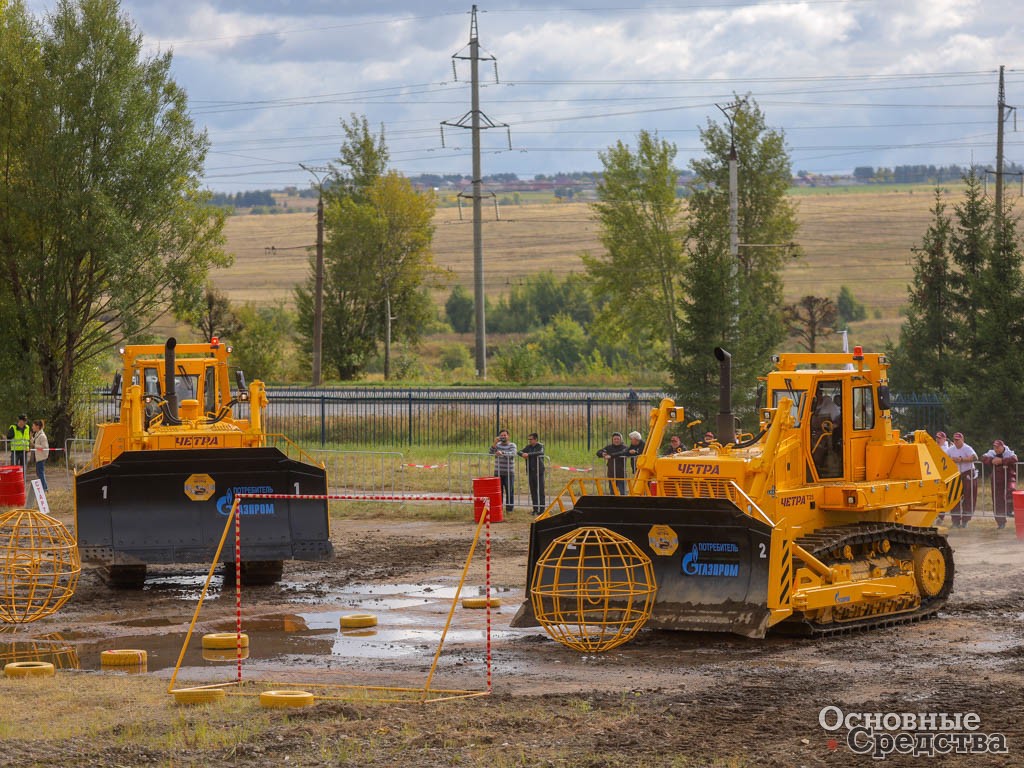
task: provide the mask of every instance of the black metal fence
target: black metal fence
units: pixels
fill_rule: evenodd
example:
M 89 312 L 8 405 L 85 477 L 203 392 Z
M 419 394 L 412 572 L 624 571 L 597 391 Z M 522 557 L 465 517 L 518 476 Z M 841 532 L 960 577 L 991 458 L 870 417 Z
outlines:
M 444 446 L 488 445 L 499 428 L 509 429 L 513 439 L 523 445 L 527 432 L 538 432 L 543 441 L 590 452 L 607 443 L 613 430 L 625 434 L 634 429 L 646 434 L 649 408 L 658 404 L 666 393 L 653 390 L 637 391 L 635 400 L 627 390 L 455 389 L 425 389 L 344 388 L 315 390 L 290 388 L 268 388 L 267 432 L 283 434 L 306 447 L 336 445 L 372 445 L 387 449 L 421 445 Z M 944 425 L 944 405 L 937 396 L 893 395 L 893 425 L 904 432 L 925 428 L 933 433 Z M 118 419 L 118 401 L 105 392 L 95 392 L 88 409 L 103 421 Z M 244 418 L 247 414 L 242 406 L 237 415 Z

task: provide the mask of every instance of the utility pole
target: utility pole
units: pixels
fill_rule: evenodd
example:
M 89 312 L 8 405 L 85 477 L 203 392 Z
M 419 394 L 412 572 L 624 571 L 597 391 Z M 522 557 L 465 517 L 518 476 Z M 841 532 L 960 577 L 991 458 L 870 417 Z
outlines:
M 314 317 L 312 363 L 312 386 L 317 387 L 322 384 L 322 352 L 323 306 L 324 258 L 324 222 L 323 189 L 322 179 L 324 174 L 329 173 L 330 169 L 326 167 L 310 166 L 300 163 L 299 165 L 316 179 L 318 191 L 315 283 L 314 288 Z
M 486 359 L 486 329 L 482 227 L 482 178 L 480 136 L 481 130 L 500 126 L 508 129 L 507 124 L 496 124 L 480 111 L 479 61 L 495 61 L 495 81 L 497 82 L 496 58 L 492 56 L 480 56 L 477 20 L 477 6 L 473 5 L 471 11 L 469 54 L 458 53 L 452 56 L 454 72 L 456 59 L 469 60 L 471 67 L 471 110 L 455 122 L 442 121 L 441 138 L 444 147 L 444 126 L 467 128 L 472 131 L 472 176 L 473 232 L 474 296 L 475 322 L 475 357 L 477 376 L 482 379 L 487 378 Z
M 1003 228 L 1003 176 L 1004 144 L 1004 118 L 1005 100 L 1004 67 L 1002 64 L 999 69 L 998 101 L 997 105 L 998 113 L 995 179 L 996 183 L 995 196 L 995 215 L 997 243 L 1001 245 Z
M 1004 210 L 1003 200 L 1004 190 L 1004 131 L 1005 123 L 1017 108 L 1006 104 L 1005 93 L 1004 71 L 1005 67 L 1001 65 L 999 69 L 997 133 L 995 180 L 995 211 L 996 241 L 997 247 L 1002 248 L 1003 244 Z M 1022 176 L 1022 188 L 1024 188 L 1024 176 Z
M 735 114 L 746 105 L 746 99 L 740 100 L 723 106 L 716 104 L 728 122 L 730 135 L 730 149 L 728 157 L 729 185 L 729 234 L 730 280 L 733 296 L 733 324 L 738 335 L 739 331 L 739 302 L 740 296 L 739 269 L 738 196 L 738 156 L 735 143 Z

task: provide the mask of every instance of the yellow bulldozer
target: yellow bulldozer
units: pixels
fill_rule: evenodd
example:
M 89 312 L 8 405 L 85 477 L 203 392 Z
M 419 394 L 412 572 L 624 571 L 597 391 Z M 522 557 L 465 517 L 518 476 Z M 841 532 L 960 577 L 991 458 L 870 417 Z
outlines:
M 933 526 L 938 515 L 958 504 L 962 491 L 958 468 L 924 430 L 906 442 L 893 427 L 886 356 L 863 353 L 859 346 L 851 353 L 782 354 L 773 358 L 774 368 L 764 379 L 757 434 L 736 436 L 730 398 L 730 354 L 717 348 L 722 380 L 717 440 L 671 455 L 658 456 L 661 442 L 685 423 L 684 410 L 668 398 L 651 412 L 646 446 L 625 496 L 616 487 L 591 480 L 574 480 L 531 526 L 527 597 L 512 625 L 535 626 L 537 614 L 550 613 L 543 604 L 554 570 L 539 562 L 554 541 L 577 529 L 607 529 L 629 540 L 650 559 L 656 586 L 647 626 L 688 630 L 724 631 L 761 638 L 770 630 L 823 634 L 921 619 L 939 611 L 953 587 L 953 553 L 944 535 Z M 615 566 L 602 562 L 603 571 L 578 562 L 579 605 L 584 606 L 616 579 Z M 604 603 L 601 617 L 583 610 L 571 621 L 608 621 L 609 612 L 630 607 Z M 572 561 L 572 541 L 558 564 L 563 569 Z
M 283 437 L 271 441 L 263 425 L 268 402 L 264 385 L 259 379 L 247 386 L 242 371 L 236 371 L 237 389 L 232 394 L 228 360 L 232 349 L 215 338 L 208 343 L 178 344 L 172 337 L 163 345 L 132 345 L 121 349 L 123 368 L 116 376 L 112 392 L 120 397 L 119 420 L 100 424 L 89 464 L 76 474 L 74 486 L 75 528 L 82 559 L 106 565 L 111 585 L 125 587 L 141 587 L 149 564 L 208 563 L 212 560 L 237 494 L 327 495 L 326 470 Z M 325 560 L 334 556 L 329 534 L 328 504 L 325 499 L 247 499 L 239 504 L 243 583 L 271 583 L 281 578 L 284 559 Z M 234 547 L 226 547 L 222 557 L 233 563 Z M 225 570 L 226 576 L 233 577 L 234 567 Z

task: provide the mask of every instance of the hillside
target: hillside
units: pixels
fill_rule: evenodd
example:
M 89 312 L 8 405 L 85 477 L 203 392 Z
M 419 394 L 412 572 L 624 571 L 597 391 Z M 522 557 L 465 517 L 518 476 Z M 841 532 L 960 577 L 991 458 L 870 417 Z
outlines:
M 928 225 L 934 196 L 931 187 L 887 187 L 800 190 L 794 192 L 801 227 L 797 242 L 799 254 L 788 261 L 784 276 L 787 301 L 809 293 L 835 296 L 843 284 L 867 307 L 869 319 L 857 324 L 851 337 L 858 343 L 875 346 L 898 333 L 901 306 L 906 302 L 906 286 L 912 275 L 912 249 L 918 245 Z M 580 253 L 601 249 L 597 229 L 586 203 L 553 203 L 502 206 L 497 219 L 494 208 L 485 209 L 484 246 L 486 291 L 491 295 L 503 294 L 526 275 L 546 270 L 562 275 L 582 269 Z M 236 302 L 291 303 L 293 286 L 308 274 L 308 253 L 305 247 L 315 244 L 315 211 L 308 208 L 309 201 L 295 199 L 288 209 L 302 211 L 272 215 L 235 215 L 227 223 L 228 250 L 236 257 L 232 268 L 215 273 L 214 280 Z M 441 208 L 436 215 L 435 255 L 437 264 L 448 272 L 448 285 L 437 292 L 442 299 L 456 282 L 472 288 L 472 227 L 466 211 L 461 221 L 458 208 Z

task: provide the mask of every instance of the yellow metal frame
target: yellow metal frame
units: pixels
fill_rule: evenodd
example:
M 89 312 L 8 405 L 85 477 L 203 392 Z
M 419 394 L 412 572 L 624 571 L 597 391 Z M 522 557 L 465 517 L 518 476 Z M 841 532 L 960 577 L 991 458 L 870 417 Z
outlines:
M 269 690 L 300 687 L 314 691 L 325 691 L 316 695 L 317 700 L 364 701 L 379 703 L 431 703 L 456 699 L 472 698 L 491 695 L 488 687 L 482 690 L 435 689 L 432 685 L 447 635 L 451 626 L 482 532 L 489 519 L 489 509 L 480 515 L 458 584 L 450 605 L 446 620 L 424 684 L 420 688 L 387 686 L 374 686 L 347 684 L 328 684 L 319 682 L 275 681 L 268 680 L 246 681 L 240 679 L 196 686 L 176 687 L 179 674 L 211 582 L 229 533 L 234 524 L 240 502 L 244 499 L 259 496 L 239 495 L 234 501 L 208 572 L 166 692 L 171 695 L 177 692 L 216 689 L 224 689 L 227 695 L 250 696 L 258 697 L 260 693 Z M 239 660 L 239 675 L 242 668 Z
M 651 615 L 657 587 L 651 559 L 628 538 L 602 527 L 582 527 L 571 531 L 553 540 L 538 560 L 531 580 L 530 594 L 535 616 L 549 636 L 571 649 L 583 652 L 604 652 L 633 639 Z
M 75 539 L 61 522 L 37 510 L 16 509 L 0 514 L 0 537 L 5 539 L 0 551 L 0 622 L 15 624 L 28 623 L 52 615 L 64 605 L 74 593 L 81 571 L 81 562 Z

